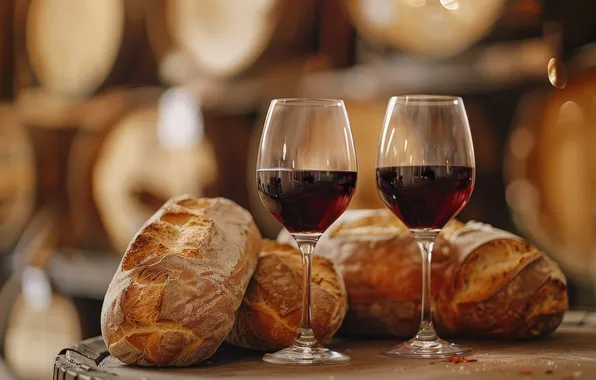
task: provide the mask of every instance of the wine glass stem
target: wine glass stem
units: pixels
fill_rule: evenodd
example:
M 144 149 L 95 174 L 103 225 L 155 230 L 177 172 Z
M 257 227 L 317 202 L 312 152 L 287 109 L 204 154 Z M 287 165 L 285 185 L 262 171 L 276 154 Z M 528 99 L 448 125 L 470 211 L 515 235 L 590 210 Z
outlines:
M 297 239 L 297 243 L 300 249 L 302 256 L 303 289 L 302 311 L 299 331 L 297 336 L 294 341 L 294 345 L 298 347 L 315 347 L 317 343 L 311 325 L 311 266 L 312 268 L 311 259 L 317 241 L 307 241 Z
M 436 340 L 438 337 L 434 329 L 432 321 L 431 306 L 432 295 L 431 290 L 431 268 L 432 252 L 434 241 L 434 237 L 430 238 L 431 237 L 417 237 L 417 242 L 420 249 L 422 261 L 422 291 L 421 314 L 421 321 L 419 329 L 416 335 L 416 339 L 424 341 L 429 341 Z

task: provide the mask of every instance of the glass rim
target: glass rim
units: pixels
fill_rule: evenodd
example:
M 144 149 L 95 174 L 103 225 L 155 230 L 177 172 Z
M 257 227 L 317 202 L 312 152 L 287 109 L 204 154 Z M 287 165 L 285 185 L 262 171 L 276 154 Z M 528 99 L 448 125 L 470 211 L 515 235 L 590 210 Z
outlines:
M 391 102 L 396 103 L 405 103 L 415 105 L 452 105 L 463 104 L 462 98 L 458 96 L 446 95 L 420 94 L 414 94 L 410 95 L 404 95 L 392 96 L 390 99 Z
M 344 102 L 340 99 L 330 98 L 305 98 L 296 97 L 292 98 L 280 98 L 274 99 L 270 102 L 273 106 L 278 104 L 283 105 L 307 106 L 330 107 L 340 107 L 344 106 Z

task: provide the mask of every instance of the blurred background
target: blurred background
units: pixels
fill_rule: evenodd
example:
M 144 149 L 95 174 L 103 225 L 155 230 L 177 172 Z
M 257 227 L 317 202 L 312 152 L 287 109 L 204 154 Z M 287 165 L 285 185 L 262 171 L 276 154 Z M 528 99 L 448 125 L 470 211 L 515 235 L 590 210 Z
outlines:
M 518 233 L 544 249 L 562 265 L 568 276 L 572 308 L 593 308 L 596 233 L 596 3 L 592 0 L 27 0 L 0 0 L 0 359 L 0 378 L 50 379 L 53 360 L 58 351 L 82 339 L 100 334 L 99 323 L 102 298 L 129 240 L 147 218 L 169 197 L 180 194 L 227 197 L 252 211 L 264 236 L 274 238 L 281 227 L 260 204 L 254 181 L 256 150 L 268 102 L 275 97 L 332 97 L 345 99 L 352 126 L 360 166 L 358 190 L 350 208 L 382 208 L 374 182 L 376 147 L 388 96 L 410 93 L 449 94 L 463 96 L 469 116 L 477 158 L 477 183 L 470 203 L 458 218 L 463 221 L 473 219 Z

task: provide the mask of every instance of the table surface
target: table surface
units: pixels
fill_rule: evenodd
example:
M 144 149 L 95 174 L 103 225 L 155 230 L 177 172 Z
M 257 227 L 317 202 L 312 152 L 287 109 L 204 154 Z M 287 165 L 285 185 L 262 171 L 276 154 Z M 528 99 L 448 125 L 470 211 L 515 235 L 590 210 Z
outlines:
M 352 361 L 341 365 L 305 367 L 272 365 L 262 362 L 260 353 L 224 345 L 210 361 L 194 367 L 177 369 L 173 368 L 151 369 L 126 366 L 105 352 L 94 358 L 92 363 L 79 364 L 85 360 L 77 360 L 75 351 L 81 352 L 81 347 L 73 347 L 71 352 L 65 350 L 56 360 L 61 368 L 70 366 L 70 370 L 79 371 L 82 366 L 90 378 L 117 380 L 133 379 L 162 380 L 213 379 L 236 376 L 245 379 L 269 379 L 277 378 L 300 379 L 323 379 L 327 380 L 372 378 L 379 380 L 400 378 L 416 380 L 437 379 L 477 379 L 488 380 L 509 378 L 516 379 L 596 379 L 596 314 L 572 312 L 568 314 L 562 326 L 551 336 L 542 340 L 519 342 L 471 341 L 456 341 L 475 350 L 467 357 L 477 361 L 461 363 L 454 363 L 440 359 L 406 359 L 386 357 L 380 354 L 381 350 L 397 342 L 390 340 L 358 340 L 348 339 L 336 340 L 327 346 L 351 355 Z M 101 337 L 88 341 L 105 350 Z M 67 375 L 56 379 L 71 379 Z M 78 379 L 87 379 L 85 375 Z

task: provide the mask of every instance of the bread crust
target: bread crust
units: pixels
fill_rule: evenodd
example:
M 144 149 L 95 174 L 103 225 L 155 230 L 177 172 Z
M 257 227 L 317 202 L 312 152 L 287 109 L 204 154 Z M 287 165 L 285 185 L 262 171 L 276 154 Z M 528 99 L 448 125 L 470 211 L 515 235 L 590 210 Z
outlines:
M 467 225 L 452 219 L 443 229 L 437 238 L 433 251 L 432 264 L 432 295 L 435 300 L 433 313 L 435 323 L 441 335 L 454 335 L 487 338 L 522 339 L 550 334 L 558 327 L 568 306 L 565 278 L 559 267 L 542 252 L 517 236 L 481 223 L 472 222 Z M 349 310 L 339 333 L 361 336 L 394 336 L 408 338 L 414 335 L 420 323 L 421 265 L 419 249 L 407 228 L 388 210 L 378 210 L 363 212 L 359 210 L 336 224 L 319 241 L 316 252 L 333 260 L 344 278 L 348 294 Z M 287 236 L 281 233 L 277 240 L 287 241 Z M 477 228 L 481 233 L 475 234 Z
M 467 253 L 458 251 L 458 259 L 446 272 L 444 285 L 436 298 L 434 318 L 438 330 L 443 336 L 457 335 L 477 338 L 506 339 L 524 339 L 552 334 L 561 323 L 568 306 L 568 300 L 565 277 L 557 264 L 531 244 L 520 239 L 494 239 Z
M 282 349 L 291 345 L 298 331 L 301 314 L 302 298 L 302 260 L 298 248 L 268 240 L 263 240 L 262 249 L 257 267 L 236 317 L 236 322 L 227 339 L 228 342 L 241 347 L 270 351 Z M 319 343 L 324 343 L 332 337 L 342 324 L 347 308 L 347 296 L 342 277 L 329 259 L 315 255 L 312 258 L 312 281 L 311 285 L 312 325 L 315 335 Z
M 101 318 L 102 334 L 111 354 L 125 363 L 146 366 L 185 366 L 197 363 L 210 357 L 220 345 L 233 326 L 234 318 L 255 267 L 260 249 L 261 237 L 250 213 L 231 201 L 223 198 L 196 198 L 181 196 L 170 200 L 149 219 L 132 240 L 109 287 L 104 301 Z
M 388 336 L 409 337 L 415 334 L 420 322 L 421 278 L 421 257 L 419 249 L 413 237 L 406 227 L 389 210 L 381 209 L 361 214 L 359 210 L 355 212 L 347 211 L 342 221 L 334 225 L 331 230 L 322 237 L 316 249 L 316 253 L 333 260 L 344 279 L 348 296 L 348 312 L 340 331 L 342 335 L 376 337 L 384 337 Z M 443 236 L 451 231 L 453 225 L 461 224 L 453 220 L 445 229 L 437 240 L 433 251 L 432 270 L 432 293 L 437 295 L 445 270 L 455 258 L 451 251 L 452 248 Z M 286 241 L 287 237 L 281 234 L 278 240 Z

